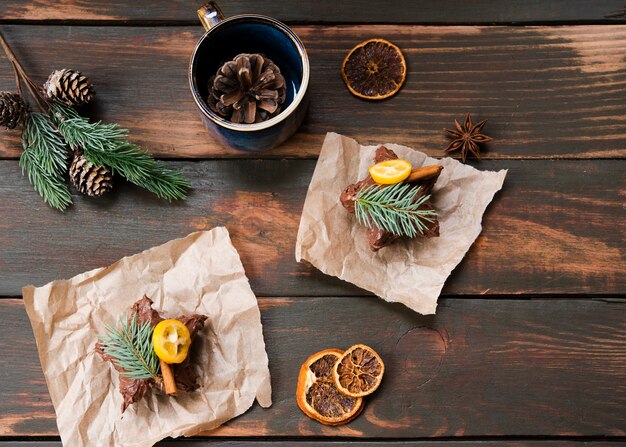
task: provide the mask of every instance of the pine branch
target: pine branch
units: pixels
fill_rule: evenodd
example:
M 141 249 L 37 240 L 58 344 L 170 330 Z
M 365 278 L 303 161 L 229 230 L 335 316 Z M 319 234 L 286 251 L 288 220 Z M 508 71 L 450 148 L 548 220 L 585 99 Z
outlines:
M 177 199 L 184 199 L 191 183 L 178 171 L 167 168 L 135 144 L 128 142 L 128 130 L 122 128 L 115 124 L 90 123 L 69 107 L 54 102 L 51 108 L 51 115 L 63 137 L 71 147 L 80 149 L 87 160 L 97 166 L 105 166 L 124 177 L 129 181 L 154 193 L 159 197 L 170 200 Z
M 48 118 L 45 114 L 34 112 L 29 115 L 28 125 L 25 126 L 23 137 L 25 143 L 39 161 L 42 167 L 49 173 L 53 173 L 57 172 L 64 174 L 67 170 L 67 162 L 68 154 L 66 145 L 57 130 L 53 127 Z
M 26 116 L 22 138 L 24 150 L 20 158 L 19 164 L 23 173 L 27 172 L 29 180 L 35 189 L 50 206 L 62 211 L 72 203 L 71 196 L 63 175 L 67 169 L 67 152 L 65 144 L 57 132 L 44 114 L 34 112 Z
M 153 349 L 151 340 L 153 330 L 149 320 L 142 324 L 138 324 L 137 313 L 129 320 L 128 316 L 119 319 L 118 327 L 106 326 L 106 335 L 99 337 L 99 341 L 106 356 L 110 357 L 113 363 L 122 370 L 121 374 L 131 380 L 153 379 L 160 380 L 159 373 L 159 361 Z
M 429 200 L 430 195 L 423 195 L 417 199 L 421 187 L 403 183 L 399 183 L 384 187 L 373 185 L 363 189 L 355 195 L 355 212 L 358 222 L 371 228 L 376 227 L 383 229 L 394 235 L 405 236 L 412 238 L 427 231 L 427 224 L 433 222 L 437 214 L 435 210 L 423 208 L 424 204 Z

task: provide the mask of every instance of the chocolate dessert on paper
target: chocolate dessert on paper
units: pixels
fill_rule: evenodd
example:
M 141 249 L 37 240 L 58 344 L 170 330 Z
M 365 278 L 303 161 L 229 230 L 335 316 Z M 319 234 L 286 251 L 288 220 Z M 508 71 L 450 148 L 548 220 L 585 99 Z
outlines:
M 372 251 L 376 251 L 393 243 L 401 237 L 373 224 L 366 229 L 369 244 Z M 369 174 L 368 177 L 355 183 L 348 185 L 341 195 L 340 200 L 342 204 L 347 211 L 353 214 L 355 213 L 354 203 L 357 193 L 363 189 L 377 184 Z M 414 202 L 418 200 L 422 197 L 431 194 L 433 187 L 437 180 L 441 171 L 439 170 L 434 174 L 411 183 L 417 183 L 420 187 L 419 194 L 415 197 Z M 384 145 L 377 148 L 374 159 L 374 163 L 377 164 L 385 161 L 399 159 L 393 150 L 387 149 Z M 436 215 L 432 220 L 426 222 L 427 231 L 419 232 L 417 237 L 429 238 L 439 236 L 439 224 Z M 421 208 L 434 210 L 431 200 L 427 199 Z
M 220 227 L 207 231 L 200 231 L 122 259 L 110 266 L 84 273 L 67 280 L 59 280 L 38 288 L 30 286 L 23 289 L 24 302 L 35 336 L 43 371 L 57 417 L 56 421 L 63 445 L 75 447 L 149 447 L 165 437 L 191 436 L 200 432 L 214 429 L 248 410 L 256 400 L 263 407 L 271 406 L 271 381 L 258 304 L 240 259 L 226 228 Z M 184 363 L 170 364 L 179 393 L 173 398 L 157 390 L 149 391 L 144 381 L 130 382 L 127 394 L 134 397 L 126 402 L 119 389 L 121 373 L 103 360 L 93 347 L 118 316 L 127 321 L 134 301 L 145 294 L 155 301 L 141 300 L 134 308 L 137 320 L 161 324 L 176 317 L 189 333 L 198 331 L 188 350 L 189 368 Z M 208 316 L 200 331 L 195 314 Z M 121 413 L 120 408 L 144 392 L 143 396 Z
M 123 373 L 127 372 L 117 364 L 112 357 L 106 354 L 104 346 L 100 340 L 95 346 L 96 351 L 104 361 L 110 362 L 119 373 L 119 390 L 123 398 L 122 413 L 131 405 L 143 398 L 145 394 L 153 389 L 161 390 L 161 384 L 152 378 L 146 379 L 135 379 L 129 378 Z M 182 363 L 173 365 L 175 383 L 178 389 L 188 393 L 194 391 L 199 388 L 198 378 L 199 380 L 198 366 L 194 364 L 189 356 Z M 148 321 L 153 328 L 163 319 L 156 310 L 152 308 L 153 301 L 145 295 L 132 305 L 129 318 L 137 317 L 137 323 L 141 325 Z M 202 328 L 208 316 L 197 314 L 189 316 L 181 316 L 175 319 L 186 325 L 193 339 Z
M 339 278 L 371 292 L 387 301 L 400 302 L 417 312 L 424 314 L 435 314 L 438 298 L 446 280 L 481 232 L 483 214 L 497 191 L 501 189 L 506 175 L 506 170 L 495 172 L 478 170 L 448 157 L 436 159 L 409 147 L 388 143 L 384 145 L 400 158 L 410 163 L 412 170 L 425 170 L 434 164 L 443 167 L 437 178 L 422 184 L 425 192 L 430 191 L 432 204 L 437 214 L 439 237 L 399 237 L 390 246 L 383 235 L 372 235 L 372 239 L 368 239 L 367 226 L 357 223 L 357 216 L 346 211 L 339 198 L 348 185 L 352 184 L 347 194 L 360 192 L 358 182 L 366 180 L 378 153 L 385 153 L 379 146 L 361 146 L 356 140 L 334 133 L 328 133 L 326 137 L 308 189 L 297 236 L 295 255 L 297 261 L 306 260 L 322 272 Z M 373 252 L 371 241 L 386 248 Z

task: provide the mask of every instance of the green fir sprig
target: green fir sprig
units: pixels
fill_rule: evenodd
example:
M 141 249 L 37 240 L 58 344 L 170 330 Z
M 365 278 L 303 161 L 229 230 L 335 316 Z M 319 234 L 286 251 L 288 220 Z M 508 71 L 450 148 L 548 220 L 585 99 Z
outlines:
M 171 200 L 185 199 L 191 183 L 179 171 L 167 168 L 136 144 L 128 141 L 128 131 L 115 124 L 91 123 L 70 107 L 54 102 L 55 95 L 44 95 L 41 86 L 36 84 L 26 72 L 0 31 L 0 44 L 13 68 L 15 75 L 17 94 L 27 105 L 22 89 L 22 83 L 26 86 L 39 111 L 26 114 L 22 136 L 24 151 L 20 159 L 21 172 L 27 175 L 36 190 L 49 205 L 59 210 L 64 210 L 73 202 L 67 184 L 67 178 L 70 149 L 77 155 L 83 157 L 98 169 L 102 168 L 120 175 L 129 181 L 154 193 L 160 198 Z
M 160 367 L 159 360 L 154 351 L 151 340 L 153 329 L 149 321 L 139 325 L 136 312 L 131 319 L 128 315 L 120 318 L 117 326 L 107 326 L 105 335 L 99 336 L 99 342 L 102 347 L 104 354 L 111 358 L 112 362 L 121 370 L 120 374 L 131 380 L 153 379 L 161 380 L 159 376 Z
M 51 118 L 57 127 L 60 133 L 71 148 L 81 150 L 87 160 L 97 166 L 106 166 L 114 173 L 118 173 L 129 181 L 154 193 L 160 198 L 171 200 L 184 199 L 191 183 L 180 172 L 165 167 L 137 145 L 128 141 L 128 130 L 122 128 L 116 124 L 103 124 L 99 122 L 91 123 L 69 107 L 58 103 L 52 103 L 51 108 Z
M 430 195 L 423 195 L 419 198 L 421 187 L 405 183 L 397 183 L 386 187 L 374 185 L 361 189 L 355 196 L 355 212 L 358 222 L 371 228 L 375 226 L 398 236 L 407 236 L 412 238 L 427 231 L 427 223 L 432 223 L 438 214 L 433 209 L 423 208 L 424 204 L 429 200 Z
M 67 155 L 66 145 L 57 131 L 52 125 L 45 114 L 37 112 L 32 112 L 25 118 L 22 142 L 24 150 L 20 157 L 19 163 L 23 175 L 26 171 L 29 180 L 35 189 L 50 206 L 59 210 L 63 210 L 72 203 L 71 195 L 64 178 L 67 168 Z

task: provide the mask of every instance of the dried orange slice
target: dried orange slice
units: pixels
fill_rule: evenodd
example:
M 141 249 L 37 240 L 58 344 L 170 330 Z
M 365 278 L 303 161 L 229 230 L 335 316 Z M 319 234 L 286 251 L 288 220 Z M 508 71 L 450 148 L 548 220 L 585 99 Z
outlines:
M 341 71 L 343 79 L 351 93 L 362 98 L 376 100 L 387 98 L 395 94 L 401 87 L 405 80 L 406 74 L 406 63 L 400 48 L 384 39 L 370 39 L 355 46 L 346 57 L 342 64 Z
M 310 418 L 327 425 L 339 425 L 344 424 L 352 420 L 361 412 L 363 405 L 362 399 L 344 395 L 338 391 L 333 378 L 333 367 L 344 351 L 332 348 L 324 350 L 312 355 L 302 364 L 298 378 L 298 383 L 296 393 L 296 398 L 299 408 Z
M 375 164 L 369 168 L 369 172 L 372 178 L 376 183 L 383 184 L 393 184 L 401 182 L 407 178 L 411 174 L 412 166 L 409 161 L 402 159 L 394 159 L 392 160 L 388 160 Z
M 333 367 L 333 378 L 338 389 L 342 393 L 348 396 L 358 398 L 366 396 L 374 392 L 380 386 L 384 372 L 384 363 L 378 354 L 371 348 L 365 345 L 357 344 L 347 349 Z

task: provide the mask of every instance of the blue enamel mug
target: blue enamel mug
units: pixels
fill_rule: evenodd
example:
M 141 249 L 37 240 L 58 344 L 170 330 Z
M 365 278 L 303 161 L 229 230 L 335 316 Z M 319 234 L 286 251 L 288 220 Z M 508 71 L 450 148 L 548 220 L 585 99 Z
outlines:
M 188 73 L 191 92 L 207 129 L 222 145 L 242 151 L 261 151 L 273 148 L 281 144 L 296 132 L 304 119 L 308 108 L 308 90 L 310 74 L 309 60 L 303 44 L 294 32 L 280 21 L 261 15 L 241 15 L 225 18 L 216 3 L 210 2 L 198 9 L 198 15 L 206 31 L 195 47 L 190 61 Z M 207 103 L 210 90 L 209 81 L 223 64 L 241 53 L 259 53 L 272 60 L 279 68 L 286 82 L 286 94 L 281 113 L 265 121 L 251 124 L 234 123 L 214 112 Z

